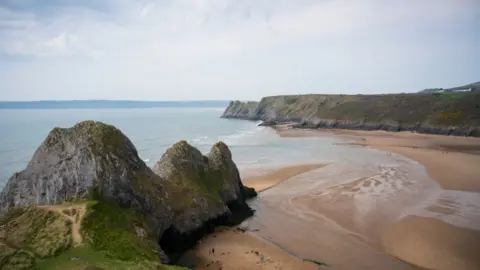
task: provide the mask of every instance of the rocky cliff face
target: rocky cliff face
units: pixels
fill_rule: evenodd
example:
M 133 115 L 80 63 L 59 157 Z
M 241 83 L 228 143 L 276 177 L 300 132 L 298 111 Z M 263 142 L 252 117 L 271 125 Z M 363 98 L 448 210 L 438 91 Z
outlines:
M 136 224 L 142 224 L 141 230 L 150 232 L 152 238 L 159 244 L 157 254 L 166 263 L 169 259 L 164 252 L 178 254 L 199 238 L 204 232 L 205 225 L 212 226 L 221 221 L 230 220 L 234 217 L 244 218 L 253 214 L 245 202 L 245 189 L 241 183 L 237 168 L 231 158 L 231 154 L 227 146 L 221 142 L 214 145 L 210 153 L 204 156 L 196 149 L 184 141 L 177 143 L 166 152 L 152 170 L 140 159 L 135 148 L 131 142 L 121 131 L 110 125 L 92 121 L 85 121 L 67 129 L 54 128 L 36 152 L 25 170 L 15 174 L 10 178 L 0 195 L 0 214 L 4 215 L 11 209 L 35 205 L 50 205 L 73 201 L 91 200 L 120 206 L 120 209 L 133 209 L 142 216 Z M 102 234 L 108 234 L 112 229 L 104 229 L 102 233 L 97 234 L 93 233 L 91 239 L 102 238 Z M 174 243 L 168 240 L 178 240 L 184 244 Z M 235 209 L 234 205 L 243 206 Z M 91 245 L 96 246 L 93 239 Z M 92 223 L 85 222 L 96 228 Z
M 375 130 L 400 131 L 413 131 L 423 133 L 480 137 L 480 93 L 476 92 L 460 93 L 408 94 L 372 95 L 307 95 L 266 97 L 256 104 L 251 102 L 246 103 L 236 102 L 231 102 L 223 114 L 222 118 L 234 118 L 252 120 L 262 120 L 267 125 L 290 122 L 296 123 L 298 128 L 329 128 Z
M 164 250 L 174 258 L 180 254 L 185 248 L 194 244 L 198 237 L 210 231 L 217 225 L 230 225 L 237 224 L 253 214 L 252 210 L 244 203 L 247 196 L 236 166 L 232 159 L 231 152 L 223 142 L 216 143 L 205 157 L 199 150 L 190 145 L 185 141 L 180 141 L 167 150 L 160 160 L 153 166 L 153 171 L 168 183 L 169 197 L 169 205 L 174 213 L 171 224 L 160 243 Z
M 231 101 L 221 117 L 226 118 L 234 118 L 241 119 L 256 120 L 260 120 L 261 115 L 257 112 L 257 109 L 259 102 L 249 101 L 251 102 Z
M 123 206 L 136 208 L 146 212 L 151 218 L 152 226 L 160 228 L 165 226 L 164 221 L 172 217 L 172 213 L 165 201 L 167 194 L 160 177 L 154 174 L 138 156 L 136 149 L 131 142 L 121 131 L 110 125 L 91 121 L 85 121 L 67 129 L 54 128 L 34 154 L 26 169 L 12 176 L 0 194 L 0 213 L 4 213 L 8 208 L 21 206 L 51 204 L 83 199 L 99 199 L 115 202 Z
M 209 154 L 205 156 L 197 149 L 190 145 L 185 141 L 180 141 L 170 148 L 154 166 L 153 171 L 163 179 L 169 183 L 171 190 L 180 190 L 183 196 L 173 196 L 170 204 L 174 213 L 174 226 L 182 232 L 200 227 L 205 221 L 219 216 L 229 212 L 228 204 L 245 201 L 244 188 L 241 182 L 238 170 L 231 158 L 231 153 L 227 146 L 222 142 L 216 143 L 212 148 Z M 199 213 L 192 216 L 191 212 Z

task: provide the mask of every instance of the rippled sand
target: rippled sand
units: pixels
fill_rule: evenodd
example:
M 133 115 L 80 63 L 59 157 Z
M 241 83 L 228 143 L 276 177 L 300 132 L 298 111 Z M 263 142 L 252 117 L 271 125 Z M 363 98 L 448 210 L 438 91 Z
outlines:
M 324 168 L 308 172 L 297 176 L 277 186 L 262 193 L 259 198 L 252 202 L 252 206 L 257 210 L 256 217 L 246 222 L 247 226 L 254 230 L 259 230 L 257 234 L 270 241 L 304 258 L 311 258 L 325 262 L 333 269 L 353 269 L 357 267 L 361 269 L 415 269 L 415 268 L 383 252 L 379 244 L 381 237 L 380 231 L 384 229 L 395 219 L 390 211 L 394 209 L 385 203 L 395 186 L 404 184 L 386 181 L 385 185 L 377 183 L 379 175 L 372 175 L 368 177 L 358 177 L 356 170 L 346 171 L 339 165 L 332 164 Z M 332 185 L 332 177 L 337 178 L 336 184 Z M 385 190 L 385 194 L 380 193 L 381 189 Z
M 304 207 L 311 217 L 317 215 L 334 222 L 349 233 L 379 252 L 386 252 L 399 259 L 421 267 L 433 269 L 480 269 L 480 259 L 478 255 L 480 248 L 480 159 L 479 151 L 480 139 L 421 135 L 405 133 L 346 131 L 312 132 L 317 136 L 335 136 L 347 139 L 356 145 L 371 147 L 384 151 L 385 157 L 348 168 L 337 168 L 342 164 L 334 164 L 290 180 L 284 183 L 293 186 L 309 185 L 309 191 L 297 193 L 292 199 L 297 212 Z M 281 192 L 283 184 L 262 196 L 258 203 L 264 208 L 262 201 L 286 195 L 272 193 Z M 381 269 L 380 260 L 374 258 L 373 254 L 367 254 L 365 258 L 372 263 L 369 269 Z M 279 131 L 287 136 L 306 136 L 310 131 Z M 352 265 L 345 265 L 345 269 L 351 269 Z M 261 222 L 263 218 L 250 221 Z M 354 178 L 355 172 L 360 175 Z M 293 189 L 285 185 L 285 189 Z
M 273 261 L 287 261 L 302 258 L 308 258 L 327 263 L 331 269 L 480 269 L 480 192 L 480 157 L 478 153 L 480 139 L 456 138 L 398 133 L 344 131 L 330 132 L 279 130 L 282 136 L 306 137 L 311 136 L 333 136 L 348 140 L 343 143 L 350 147 L 360 147 L 355 156 L 325 166 L 315 165 L 291 166 L 246 179 L 245 182 L 263 190 L 251 204 L 257 211 L 255 216 L 242 224 L 251 230 L 250 234 L 286 251 L 268 257 Z M 212 240 L 209 245 L 235 246 L 239 240 L 226 237 L 230 240 Z M 278 269 L 303 269 L 302 267 L 280 264 Z M 259 242 L 247 242 L 253 248 L 259 247 Z M 223 259 L 236 261 L 232 256 Z
M 273 187 L 293 177 L 312 170 L 324 167 L 327 165 L 325 164 L 306 164 L 302 165 L 297 165 L 284 167 L 277 169 L 257 171 L 250 170 L 250 174 L 254 176 L 246 177 L 243 182 L 246 186 L 253 187 L 257 192 L 261 192 L 265 190 Z

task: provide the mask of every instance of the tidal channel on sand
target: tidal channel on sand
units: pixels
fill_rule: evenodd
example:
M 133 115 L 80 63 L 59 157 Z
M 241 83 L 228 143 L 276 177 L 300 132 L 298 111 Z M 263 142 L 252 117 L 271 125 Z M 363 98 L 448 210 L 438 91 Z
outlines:
M 478 193 L 463 191 L 455 191 L 442 189 L 439 184 L 430 178 L 422 164 L 397 154 L 375 150 L 371 148 L 339 145 L 339 151 L 344 151 L 344 157 L 326 165 L 294 176 L 260 193 L 258 198 L 252 201 L 251 205 L 256 211 L 256 215 L 243 223 L 256 235 L 299 257 L 325 262 L 332 269 L 416 269 L 420 267 L 440 269 L 476 269 L 480 263 L 474 253 L 475 245 L 480 244 L 478 233 L 480 222 L 480 197 Z M 354 151 L 345 150 L 346 146 Z

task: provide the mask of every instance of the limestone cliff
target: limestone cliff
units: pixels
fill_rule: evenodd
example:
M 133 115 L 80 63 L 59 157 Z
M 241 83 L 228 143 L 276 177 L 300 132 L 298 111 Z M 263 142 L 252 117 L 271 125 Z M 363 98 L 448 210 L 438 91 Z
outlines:
M 56 128 L 52 130 L 44 141 L 37 149 L 25 170 L 14 174 L 8 181 L 0 194 L 0 214 L 12 207 L 34 205 L 55 204 L 73 200 L 88 199 L 100 199 L 114 202 L 126 207 L 134 207 L 147 213 L 152 226 L 161 230 L 169 223 L 164 221 L 171 219 L 172 213 L 166 202 L 167 194 L 161 178 L 154 174 L 151 170 L 138 156 L 136 148 L 124 134 L 113 126 L 98 122 L 86 121 L 67 129 Z
M 307 95 L 265 97 L 258 103 L 250 102 L 246 103 L 232 102 L 226 109 L 222 117 L 264 121 L 268 125 L 289 122 L 297 123 L 296 128 L 331 128 L 397 131 L 412 131 L 423 133 L 480 137 L 480 92 L 464 92 L 462 93 L 434 93 L 371 95 L 321 95 L 317 94 Z
M 154 166 L 153 171 L 169 183 L 169 190 L 182 192 L 179 194 L 172 194 L 172 199 L 170 204 L 174 213 L 173 221 L 172 225 L 182 233 L 201 227 L 204 222 L 230 212 L 228 205 L 232 203 L 240 202 L 241 203 L 245 201 L 243 189 L 238 170 L 235 164 L 232 160 L 230 151 L 224 143 L 220 142 L 214 145 L 209 154 L 205 156 L 197 149 L 190 145 L 185 141 L 180 141 L 170 148 Z
M 223 114 L 222 117 L 227 118 L 233 118 L 253 120 L 260 120 L 261 116 L 258 112 L 257 108 L 259 103 L 257 102 L 251 101 L 247 102 L 235 101 L 231 101 L 226 109 Z
M 8 217 L 18 209 L 64 204 L 70 202 L 86 205 L 87 213 L 83 218 L 81 234 L 86 240 L 86 245 L 96 250 L 113 254 L 113 258 L 120 260 L 130 259 L 132 253 L 135 260 L 153 260 L 151 254 L 160 261 L 168 262 L 195 242 L 205 232 L 205 227 L 209 228 L 218 224 L 233 224 L 232 220 L 242 220 L 254 213 L 245 203 L 247 189 L 242 185 L 237 169 L 227 146 L 220 142 L 214 145 L 210 153 L 204 156 L 196 149 L 183 141 L 172 146 L 162 157 L 153 171 L 139 157 L 136 149 L 128 138 L 117 128 L 100 122 L 86 121 L 67 129 L 54 128 L 36 151 L 25 169 L 11 177 L 0 194 L 0 215 Z M 12 219 L 6 219 L 0 226 L 0 233 L 12 224 Z M 12 245 L 18 249 L 32 252 L 28 245 Z M 12 249 L 11 241 L 2 241 L 0 236 L 0 242 Z M 44 257 L 32 256 L 38 259 Z

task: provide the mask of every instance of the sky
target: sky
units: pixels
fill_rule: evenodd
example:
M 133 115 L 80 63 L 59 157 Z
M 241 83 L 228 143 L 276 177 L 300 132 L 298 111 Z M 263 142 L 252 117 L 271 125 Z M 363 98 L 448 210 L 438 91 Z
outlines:
M 412 92 L 427 88 L 456 86 L 480 80 L 480 0 L 190 0 L 0 0 L 0 100 L 130 99 L 135 100 L 257 100 L 264 96 L 283 94 L 330 93 L 356 94 Z

